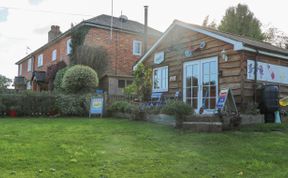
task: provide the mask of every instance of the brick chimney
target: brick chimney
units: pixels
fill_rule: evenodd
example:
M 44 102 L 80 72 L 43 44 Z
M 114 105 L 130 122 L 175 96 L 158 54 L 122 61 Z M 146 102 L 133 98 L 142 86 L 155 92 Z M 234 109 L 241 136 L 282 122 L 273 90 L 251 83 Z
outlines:
M 60 31 L 60 27 L 56 25 L 52 25 L 51 28 L 51 29 L 48 33 L 48 42 L 52 41 L 53 40 L 59 35 L 63 32 Z

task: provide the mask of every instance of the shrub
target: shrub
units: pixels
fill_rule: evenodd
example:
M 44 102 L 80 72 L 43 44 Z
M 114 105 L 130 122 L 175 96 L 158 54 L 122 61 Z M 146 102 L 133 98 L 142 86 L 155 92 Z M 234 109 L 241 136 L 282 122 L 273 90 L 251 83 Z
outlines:
M 84 116 L 84 115 L 88 116 L 89 112 L 90 103 L 90 99 L 91 95 L 58 95 L 56 101 L 56 105 L 61 115 L 66 116 Z
M 56 74 L 54 81 L 54 90 L 57 92 L 62 92 L 64 91 L 62 87 L 62 83 L 65 72 L 68 70 L 68 67 L 66 67 L 64 68 L 59 70 Z
M 66 67 L 66 63 L 63 61 L 61 61 L 55 64 L 51 65 L 47 68 L 46 79 L 48 83 L 48 88 L 50 91 L 54 89 L 54 82 L 57 72 L 62 69 Z
M 91 68 L 87 66 L 79 65 L 75 65 L 67 70 L 65 73 L 63 78 L 62 85 L 61 85 L 65 92 L 71 94 L 75 94 L 88 93 L 94 91 L 98 85 L 98 77 L 96 72 Z
M 148 101 L 151 95 L 152 83 L 152 69 L 144 66 L 141 62 L 137 67 L 135 71 L 133 73 L 134 77 L 134 81 L 132 85 L 135 85 L 136 90 L 136 94 L 139 96 L 142 101 Z
M 123 89 L 123 93 L 126 95 L 136 95 L 137 93 L 137 87 L 135 83 L 131 83 L 133 84 L 129 85 Z
M 191 106 L 187 104 L 182 101 L 173 100 L 169 100 L 166 104 L 167 105 L 164 105 L 161 111 L 163 113 L 171 115 L 176 115 L 178 117 L 182 117 L 186 115 L 189 115 L 193 113 L 192 110 Z
M 111 105 L 108 109 L 109 112 L 119 112 L 128 113 L 132 113 L 136 106 L 131 104 L 131 103 L 124 101 L 117 101 L 112 104 Z
M 26 92 L 14 94 L 4 94 L 0 95 L 1 101 L 4 106 L 3 109 L 5 106 L 6 111 L 12 109 L 12 108 L 16 110 L 18 116 L 23 116 L 44 115 L 50 115 L 56 112 L 55 103 L 55 96 L 47 92 L 34 92 L 26 91 Z

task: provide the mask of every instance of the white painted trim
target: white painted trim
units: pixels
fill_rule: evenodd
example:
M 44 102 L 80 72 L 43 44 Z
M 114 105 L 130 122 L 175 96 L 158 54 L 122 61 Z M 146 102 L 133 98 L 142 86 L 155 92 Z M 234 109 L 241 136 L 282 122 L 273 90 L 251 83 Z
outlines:
M 206 30 L 195 27 L 193 27 L 180 21 L 174 21 L 164 33 L 157 41 L 144 55 L 133 67 L 133 70 L 136 70 L 137 66 L 147 58 L 157 47 L 161 42 L 176 25 L 181 26 L 185 28 L 187 28 L 193 31 L 198 32 L 217 39 L 233 45 L 234 47 L 233 49 L 236 51 L 244 50 L 245 51 L 256 52 L 256 50 L 252 48 L 247 47 L 246 48 L 242 42 L 225 37 Z M 259 50 L 259 53 L 265 55 L 273 57 L 275 57 L 283 59 L 288 59 L 288 56 L 283 55 L 271 52 L 267 52 L 265 51 Z
M 169 67 L 168 66 L 164 66 L 162 67 L 158 67 L 153 69 L 152 80 L 152 92 L 167 92 L 169 89 Z M 154 77 L 155 79 L 154 75 L 154 71 L 157 70 L 162 69 L 166 69 L 167 67 L 167 82 L 166 80 L 167 84 L 167 88 L 165 89 L 154 89 Z

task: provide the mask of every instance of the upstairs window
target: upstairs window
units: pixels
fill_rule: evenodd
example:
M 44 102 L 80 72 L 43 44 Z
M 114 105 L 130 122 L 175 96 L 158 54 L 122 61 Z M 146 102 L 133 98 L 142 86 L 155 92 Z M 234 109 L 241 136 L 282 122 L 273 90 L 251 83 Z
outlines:
M 32 71 L 32 60 L 31 57 L 28 61 L 27 66 L 27 71 L 30 72 Z
M 38 57 L 37 63 L 39 64 L 36 66 L 40 67 L 43 66 L 43 54 L 40 54 Z
M 71 39 L 68 39 L 66 43 L 66 49 L 67 55 L 71 54 L 72 50 L 72 43 Z
M 137 40 L 133 40 L 133 55 L 135 55 L 140 56 L 142 52 L 142 42 Z
M 153 91 L 156 92 L 163 92 L 168 91 L 168 66 L 164 66 L 166 67 L 155 68 L 153 71 Z
M 55 48 L 52 52 L 52 61 L 55 61 L 57 58 L 57 50 Z

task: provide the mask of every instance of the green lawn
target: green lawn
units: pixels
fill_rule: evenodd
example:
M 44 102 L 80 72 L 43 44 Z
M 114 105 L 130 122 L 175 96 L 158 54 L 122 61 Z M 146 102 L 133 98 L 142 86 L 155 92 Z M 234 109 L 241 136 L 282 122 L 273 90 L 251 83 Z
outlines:
M 177 178 L 184 177 L 282 177 L 288 177 L 288 126 L 284 125 L 273 131 L 274 126 L 263 126 L 255 128 L 248 128 L 243 131 L 216 133 L 193 133 L 180 131 L 170 127 L 145 122 L 111 119 L 78 119 L 0 119 L 0 177 L 2 178 L 65 177 L 69 178 L 78 177 L 90 178 L 127 177 L 137 178 L 142 177 L 173 177 Z

